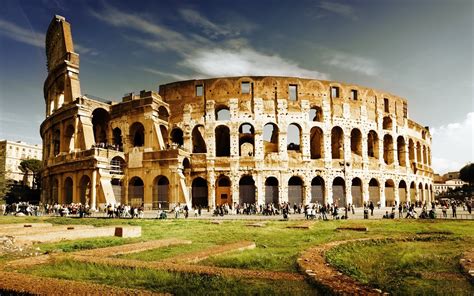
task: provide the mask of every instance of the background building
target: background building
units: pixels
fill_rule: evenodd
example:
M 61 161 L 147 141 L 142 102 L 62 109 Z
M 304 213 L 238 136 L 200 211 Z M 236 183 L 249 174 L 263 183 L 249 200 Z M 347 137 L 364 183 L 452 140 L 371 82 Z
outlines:
M 124 96 L 121 102 L 111 102 L 81 94 L 79 79 L 79 55 L 75 53 L 69 23 L 57 15 L 51 23 L 46 36 L 46 51 L 48 63 L 48 75 L 44 86 L 46 117 L 40 130 L 43 141 L 43 201 L 64 203 L 77 202 L 90 204 L 92 208 L 110 203 L 125 203 L 148 208 L 168 207 L 178 203 L 186 203 L 190 206 L 213 207 L 220 204 L 267 203 L 338 203 L 340 207 L 350 203 L 360 206 L 369 200 L 390 206 L 395 203 L 418 200 L 428 202 L 432 199 L 431 137 L 428 129 L 408 118 L 407 100 L 385 92 L 350 84 L 293 77 L 239 77 L 184 81 L 161 85 L 158 92 L 146 91 Z

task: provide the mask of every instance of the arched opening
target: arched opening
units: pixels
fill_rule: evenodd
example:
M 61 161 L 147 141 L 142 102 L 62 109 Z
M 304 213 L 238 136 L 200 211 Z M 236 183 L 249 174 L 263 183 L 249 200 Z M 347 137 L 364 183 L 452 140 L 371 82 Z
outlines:
M 169 117 L 169 113 L 166 107 L 162 106 L 161 105 L 158 109 L 158 118 L 164 121 L 168 122 Z
M 254 154 L 254 141 L 255 133 L 254 128 L 251 124 L 247 123 L 243 123 L 239 128 L 239 155 L 242 156 L 253 156 Z
M 232 205 L 231 187 L 231 183 L 230 179 L 226 176 L 225 175 L 221 175 L 216 181 L 216 204 L 217 206 L 225 204 Z
M 421 146 L 419 142 L 417 142 L 416 146 L 417 162 L 419 164 L 423 163 L 422 156 Z
M 183 131 L 179 128 L 173 128 L 171 132 L 171 142 L 179 147 L 184 145 Z
M 247 176 L 242 176 L 239 182 L 239 202 L 241 205 L 245 203 L 248 204 L 252 204 L 256 202 L 256 198 L 255 191 L 256 190 L 255 183 L 254 179 L 249 175 L 245 175 Z
M 192 135 L 193 153 L 207 153 L 207 150 L 206 143 L 203 137 L 204 130 L 204 126 L 200 125 L 198 125 L 193 128 Z
M 371 130 L 368 134 L 367 143 L 368 155 L 369 159 L 371 157 L 377 159 L 379 158 L 379 141 L 377 133 L 375 131 Z
M 427 154 L 426 147 L 424 144 L 422 148 L 423 158 L 423 162 L 426 166 L 427 162 Z
M 429 190 L 428 184 L 425 184 L 424 193 L 424 201 L 428 203 L 430 199 Z
M 230 131 L 228 127 L 223 125 L 219 125 L 221 126 L 216 127 L 215 131 L 216 151 L 216 157 L 226 157 L 230 156 Z
M 169 186 L 170 184 L 168 178 L 164 176 L 160 175 L 155 178 L 153 182 L 153 195 L 152 208 L 155 209 L 169 209 Z
M 411 202 L 414 202 L 416 199 L 416 187 L 415 182 L 411 182 L 410 187 L 410 194 L 409 198 Z
M 115 156 L 110 162 L 110 174 L 113 175 L 123 175 L 124 173 L 125 165 L 125 161 L 122 157 L 118 156 Z
M 290 205 L 298 205 L 303 203 L 303 182 L 301 178 L 297 176 L 294 176 L 289 179 L 288 184 L 288 201 Z
M 387 206 L 387 207 L 395 205 L 395 198 L 394 187 L 395 185 L 393 180 L 389 179 L 385 181 L 385 206 Z
M 317 127 L 313 127 L 310 132 L 310 141 L 311 155 L 311 159 L 318 159 L 323 158 L 324 145 L 324 141 L 323 132 L 321 128 Z
M 208 188 L 207 181 L 200 177 L 198 177 L 193 180 L 192 185 L 192 207 L 197 208 L 207 208 L 209 204 L 208 203 Z
M 107 138 L 108 127 L 110 119 L 110 115 L 109 114 L 105 109 L 101 108 L 96 108 L 92 113 L 92 120 L 94 136 L 95 144 L 106 147 L 105 146 L 107 143 Z
M 344 157 L 344 134 L 342 128 L 341 128 L 337 126 L 333 128 L 331 132 L 331 145 L 332 159 L 343 159 Z
M 65 143 L 64 147 L 65 151 L 65 152 L 69 152 L 74 151 L 75 147 L 74 135 L 75 131 L 73 125 L 68 125 L 65 131 L 64 139 Z
M 398 162 L 400 166 L 405 167 L 406 165 L 406 146 L 404 138 L 401 136 L 400 135 L 397 139 L 397 148 Z
M 58 129 L 53 132 L 53 140 L 52 138 L 53 146 L 53 150 L 54 156 L 57 156 L 60 152 L 60 139 L 61 141 L 60 130 Z
M 186 157 L 185 157 L 182 162 L 182 166 L 185 171 L 190 169 L 191 167 L 191 165 L 189 159 Z
M 409 201 L 409 197 L 407 193 L 407 185 L 405 181 L 404 180 L 400 180 L 398 188 L 399 196 L 400 203 L 403 203 Z
M 68 176 L 65 180 L 64 185 L 64 192 L 65 194 L 64 199 L 64 203 L 67 204 L 71 204 L 73 201 L 73 180 L 69 177 Z
M 343 178 L 341 177 L 336 177 L 333 181 L 332 187 L 333 191 L 333 202 L 335 202 L 338 207 L 346 207 L 346 201 L 345 186 L 345 182 Z
M 79 200 L 82 205 L 89 205 L 91 200 L 91 181 L 89 177 L 85 175 L 81 178 L 80 183 L 79 189 L 80 193 L 79 196 Z
M 263 134 L 264 150 L 265 154 L 273 152 L 278 152 L 279 150 L 279 131 L 278 126 L 273 123 L 268 123 L 264 126 L 263 130 Z
M 392 128 L 392 119 L 389 117 L 387 116 L 383 118 L 383 129 L 386 130 L 391 130 Z
M 424 129 L 421 134 L 422 134 L 422 139 L 425 140 L 426 138 L 426 132 Z
M 311 203 L 318 203 L 321 205 L 325 204 L 325 200 L 324 197 L 325 191 L 324 180 L 321 176 L 317 176 L 312 179 L 311 184 Z
M 377 205 L 378 202 L 380 202 L 380 191 L 379 182 L 374 178 L 372 178 L 369 182 L 369 201 L 371 201 L 375 204 L 373 205 Z
M 144 146 L 145 134 L 144 126 L 139 122 L 134 122 L 130 127 L 129 132 L 130 138 L 130 142 L 131 142 L 133 147 L 140 147 Z
M 425 196 L 423 191 L 423 187 L 422 183 L 419 183 L 418 190 L 419 188 L 419 200 L 423 202 L 424 202 L 426 197 Z
M 387 135 L 384 136 L 384 154 L 383 156 L 385 164 L 389 165 L 393 163 L 393 140 L 392 136 L 387 134 Z
M 59 202 L 59 183 L 58 179 L 54 178 L 52 184 L 51 190 L 51 194 L 52 202 Z
M 113 129 L 113 144 L 116 150 L 121 151 L 123 151 L 123 145 L 122 134 L 121 129 L 117 127 Z
M 122 184 L 123 186 L 121 179 L 116 178 L 112 178 L 111 181 L 112 188 L 114 195 L 116 204 L 118 204 L 122 202 L 122 195 L 123 197 L 122 190 Z
M 218 121 L 230 120 L 230 108 L 224 105 L 219 105 L 221 106 L 217 106 L 215 110 L 217 111 L 215 113 L 216 121 Z
M 277 178 L 273 177 L 268 177 L 265 181 L 265 204 L 271 204 L 278 205 L 279 203 L 279 183 Z
M 293 123 L 288 126 L 287 139 L 287 150 L 290 151 L 295 151 L 300 152 L 301 150 L 301 130 L 300 126 L 294 123 Z
M 411 139 L 409 139 L 409 143 L 408 147 L 409 151 L 409 159 L 410 163 L 416 162 L 415 161 L 415 148 L 414 141 Z
M 427 148 L 427 155 L 428 165 L 431 166 L 431 152 L 430 148 Z
M 362 155 L 362 135 L 359 129 L 355 128 L 351 130 L 351 151 L 352 153 L 361 157 Z
M 128 195 L 129 201 L 131 206 L 135 207 L 139 207 L 143 205 L 144 203 L 144 184 L 141 178 L 137 177 L 134 177 L 130 179 L 128 187 Z
M 168 130 L 165 125 L 161 125 L 159 126 L 160 130 L 160 133 L 162 137 L 164 145 L 165 145 L 166 149 L 168 149 L 170 148 L 168 140 Z
M 321 107 L 317 106 L 313 106 L 309 111 L 309 119 L 310 121 L 321 122 L 323 121 L 323 113 Z
M 361 179 L 356 177 L 357 178 L 352 179 L 351 189 L 352 201 L 353 205 L 356 207 L 361 207 L 363 204 L 362 187 L 362 183 Z

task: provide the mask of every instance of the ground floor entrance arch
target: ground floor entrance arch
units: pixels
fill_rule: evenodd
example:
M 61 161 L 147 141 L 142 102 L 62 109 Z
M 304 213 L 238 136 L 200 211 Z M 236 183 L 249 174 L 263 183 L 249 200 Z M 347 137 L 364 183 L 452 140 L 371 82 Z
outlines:
M 200 177 L 193 179 L 192 186 L 192 207 L 196 208 L 200 207 L 202 208 L 206 208 L 209 206 L 208 197 L 208 188 L 207 181 L 204 179 Z
M 71 204 L 73 201 L 73 180 L 69 177 L 67 177 L 64 183 L 64 203 L 67 204 Z
M 333 202 L 335 202 L 338 207 L 346 207 L 346 200 L 345 187 L 345 183 L 344 179 L 340 177 L 336 177 L 333 181 L 332 187 L 333 195 Z
M 256 202 L 255 183 L 254 179 L 249 175 L 242 177 L 239 182 L 239 204 L 252 204 Z
M 303 203 L 303 182 L 301 178 L 297 176 L 294 176 L 289 179 L 288 184 L 288 201 L 291 206 L 296 205 Z
M 153 183 L 153 195 L 152 208 L 155 209 L 169 209 L 169 181 L 167 177 L 161 175 L 156 177 Z
M 142 179 L 138 177 L 134 177 L 130 179 L 128 187 L 128 195 L 129 201 L 131 206 L 135 207 L 139 207 L 143 206 L 144 202 L 144 184 Z
M 268 177 L 265 182 L 265 204 L 271 204 L 277 205 L 279 202 L 279 183 L 277 178 L 273 177 Z
M 362 183 L 361 179 L 356 177 L 352 181 L 351 187 L 352 203 L 355 207 L 361 207 L 363 204 L 362 185 Z
M 311 203 L 317 203 L 321 204 L 321 205 L 325 203 L 324 196 L 325 193 L 324 182 L 323 178 L 319 176 L 316 177 L 311 180 Z
M 394 206 L 395 204 L 395 185 L 393 180 L 389 179 L 385 181 L 385 206 L 390 207 Z
M 377 203 L 380 202 L 380 186 L 378 181 L 374 178 L 372 178 L 369 182 L 369 201 L 373 202 L 374 206 L 377 206 Z
M 401 180 L 398 187 L 399 197 L 399 199 L 400 203 L 404 203 L 408 201 L 409 201 L 409 196 L 407 192 L 407 185 L 405 181 L 403 180 Z
M 89 177 L 85 175 L 81 178 L 79 186 L 79 200 L 82 205 L 87 205 L 90 203 L 91 193 L 91 181 Z
M 216 182 L 216 206 L 219 206 L 225 204 L 232 205 L 231 185 L 231 181 L 230 180 L 227 176 L 223 175 L 220 175 Z

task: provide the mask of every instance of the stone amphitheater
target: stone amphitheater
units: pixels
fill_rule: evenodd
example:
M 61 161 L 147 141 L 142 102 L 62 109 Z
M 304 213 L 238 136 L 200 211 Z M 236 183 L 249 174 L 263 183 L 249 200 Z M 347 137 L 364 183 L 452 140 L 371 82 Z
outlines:
M 46 32 L 46 48 L 48 75 L 44 85 L 46 117 L 40 128 L 43 144 L 44 163 L 42 201 L 63 203 L 78 202 L 89 204 L 93 209 L 115 203 L 142 205 L 147 209 L 168 208 L 178 203 L 211 208 L 221 204 L 266 203 L 337 203 L 340 207 L 350 203 L 358 207 L 368 200 L 388 206 L 397 202 L 418 201 L 428 202 L 433 200 L 431 158 L 431 137 L 429 129 L 410 119 L 406 99 L 378 90 L 351 84 L 293 77 L 232 77 L 182 81 L 158 86 L 160 90 L 126 94 L 119 103 L 80 93 L 79 56 L 75 51 L 69 23 L 62 16 L 55 16 Z

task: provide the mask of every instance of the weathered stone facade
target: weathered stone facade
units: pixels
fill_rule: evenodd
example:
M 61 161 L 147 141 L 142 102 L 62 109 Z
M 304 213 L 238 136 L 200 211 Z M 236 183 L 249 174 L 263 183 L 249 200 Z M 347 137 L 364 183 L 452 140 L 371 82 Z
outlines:
M 276 203 L 286 201 L 293 203 L 336 202 L 340 205 L 351 203 L 359 206 L 368 200 L 390 205 L 396 201 L 417 200 L 428 201 L 432 200 L 431 137 L 428 129 L 409 119 L 406 100 L 388 93 L 356 85 L 291 77 L 239 77 L 192 80 L 161 85 L 158 93 L 146 91 L 126 96 L 119 102 L 103 102 L 79 93 L 79 56 L 75 53 L 68 23 L 61 17 L 55 17 L 47 33 L 48 77 L 45 82 L 46 118 L 41 127 L 45 165 L 43 201 L 88 202 L 93 206 L 119 202 L 139 205 L 143 203 L 146 208 L 168 207 L 179 202 L 210 207 L 225 203 Z

